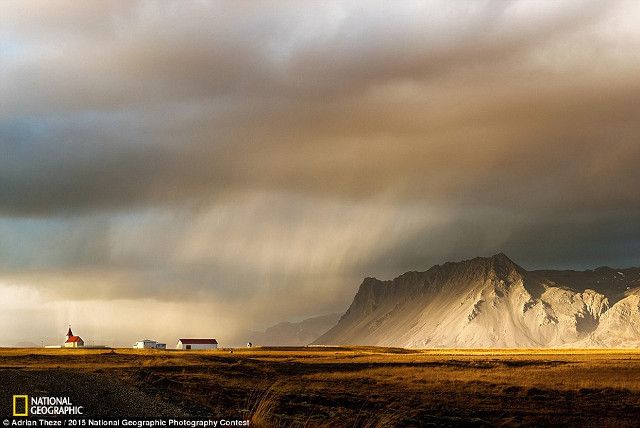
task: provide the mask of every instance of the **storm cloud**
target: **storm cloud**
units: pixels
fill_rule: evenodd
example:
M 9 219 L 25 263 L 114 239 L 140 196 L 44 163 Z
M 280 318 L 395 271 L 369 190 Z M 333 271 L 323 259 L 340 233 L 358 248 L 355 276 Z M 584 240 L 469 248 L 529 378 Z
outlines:
M 85 312 L 64 310 L 65 305 L 95 304 L 108 314 L 124 300 L 132 318 L 150 330 L 153 325 L 135 310 L 151 300 L 185 325 L 166 327 L 171 334 L 224 325 L 225 332 L 210 334 L 231 338 L 269 323 L 344 310 L 363 276 L 389 277 L 444 261 L 504 251 L 527 268 L 639 265 L 640 235 L 640 119 L 640 5 L 632 1 L 501 2 L 264 2 L 38 1 L 5 1 L 0 4 L 0 285 L 32 300 L 31 310 L 6 309 L 30 326 L 31 341 L 44 336 L 33 312 L 42 304 L 63 323 L 80 321 L 111 339 L 112 327 L 99 327 Z M 194 301 L 211 311 L 197 323 L 188 310 Z M 0 344 L 17 342 L 17 336 L 0 337 Z

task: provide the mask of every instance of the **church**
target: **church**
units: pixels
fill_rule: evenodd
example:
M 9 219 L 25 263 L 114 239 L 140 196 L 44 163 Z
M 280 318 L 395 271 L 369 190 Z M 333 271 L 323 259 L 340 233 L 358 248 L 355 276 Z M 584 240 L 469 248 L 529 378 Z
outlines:
M 79 347 L 84 347 L 84 343 L 83 339 L 79 336 L 75 336 L 72 331 L 70 325 L 66 336 L 66 340 L 64 344 L 64 347 L 76 348 Z

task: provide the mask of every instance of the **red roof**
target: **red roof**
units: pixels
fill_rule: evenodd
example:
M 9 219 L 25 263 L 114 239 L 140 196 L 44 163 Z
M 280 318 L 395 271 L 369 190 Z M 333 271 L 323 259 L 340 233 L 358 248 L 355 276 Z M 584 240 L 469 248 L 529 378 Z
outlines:
M 65 343 L 82 342 L 84 342 L 83 341 L 80 336 L 70 336 L 66 341 Z
M 180 339 L 178 340 L 184 344 L 218 344 L 217 340 L 215 339 Z

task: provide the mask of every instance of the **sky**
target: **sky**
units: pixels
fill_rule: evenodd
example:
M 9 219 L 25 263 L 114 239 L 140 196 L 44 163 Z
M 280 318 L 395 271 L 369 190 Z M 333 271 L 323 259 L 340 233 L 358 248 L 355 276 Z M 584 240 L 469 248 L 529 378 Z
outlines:
M 217 337 L 222 346 L 248 341 L 246 331 L 263 329 L 275 323 L 346 310 L 364 276 L 390 279 L 408 270 L 425 270 L 434 264 L 504 252 L 525 268 L 590 268 L 640 266 L 640 2 L 632 1 L 346 1 L 298 2 L 4 0 L 0 4 L 0 315 L 0 347 L 24 343 L 59 344 L 69 324 L 89 344 L 127 345 L 146 337 L 174 343 L 178 337 Z

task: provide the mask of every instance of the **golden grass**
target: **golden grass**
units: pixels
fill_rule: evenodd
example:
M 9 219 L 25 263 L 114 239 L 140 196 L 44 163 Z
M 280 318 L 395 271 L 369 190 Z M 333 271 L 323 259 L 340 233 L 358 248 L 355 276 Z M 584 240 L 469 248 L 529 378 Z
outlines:
M 189 406 L 208 409 L 213 414 L 229 413 L 250 418 L 256 427 L 291 426 L 311 427 L 340 426 L 374 427 L 411 425 L 426 418 L 435 423 L 465 424 L 477 417 L 493 425 L 515 420 L 526 425 L 565 424 L 634 426 L 640 415 L 618 409 L 640 409 L 640 349 L 501 349 L 497 350 L 467 349 L 409 350 L 393 348 L 359 347 L 310 347 L 306 348 L 261 348 L 207 351 L 172 351 L 117 349 L 0 349 L 0 367 L 27 370 L 69 369 L 104 372 L 133 384 L 153 395 L 164 396 L 171 400 L 178 396 Z

